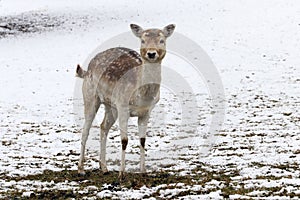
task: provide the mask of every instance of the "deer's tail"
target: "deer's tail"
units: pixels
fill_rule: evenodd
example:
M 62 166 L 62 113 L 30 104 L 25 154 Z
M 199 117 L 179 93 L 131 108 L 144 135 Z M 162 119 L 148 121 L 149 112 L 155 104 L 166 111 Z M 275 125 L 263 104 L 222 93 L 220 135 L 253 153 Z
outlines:
M 78 63 L 76 70 L 76 76 L 80 78 L 84 78 L 84 76 L 85 76 L 87 72 L 81 68 L 79 64 Z

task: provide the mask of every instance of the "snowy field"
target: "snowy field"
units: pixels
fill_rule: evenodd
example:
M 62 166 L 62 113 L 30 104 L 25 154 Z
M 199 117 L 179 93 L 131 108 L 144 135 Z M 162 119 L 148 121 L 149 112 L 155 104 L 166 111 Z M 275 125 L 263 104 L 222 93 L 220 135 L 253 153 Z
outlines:
M 300 21 L 300 2 L 296 0 L 267 0 L 261 1 L 255 0 L 171 1 L 142 1 L 138 0 L 126 1 L 94 1 L 72 0 L 61 1 L 39 0 L 0 0 L 0 157 L 0 198 L 38 198 L 42 199 L 57 198 L 95 199 L 100 198 L 144 199 L 148 198 L 173 199 L 277 199 L 300 198 Z M 161 99 L 150 122 L 146 143 L 146 164 L 148 172 L 145 176 L 138 174 L 139 164 L 139 141 L 135 119 L 130 121 L 126 166 L 127 176 L 123 183 L 117 180 L 121 145 L 117 124 L 113 126 L 109 136 L 107 147 L 108 169 L 112 172 L 104 176 L 99 169 L 99 127 L 103 113 L 99 113 L 91 130 L 85 164 L 88 174 L 84 177 L 78 177 L 76 172 L 79 155 L 82 124 L 82 107 L 73 106 L 80 101 L 80 80 L 74 76 L 76 64 L 84 64 L 97 47 L 112 37 L 129 30 L 129 23 L 137 23 L 144 27 L 162 27 L 170 23 L 176 23 L 175 31 L 186 36 L 201 46 L 211 59 L 218 71 L 225 91 L 226 105 L 224 123 L 214 138 L 214 144 L 207 154 L 202 151 L 213 113 L 210 94 L 202 78 L 189 71 L 189 63 L 167 54 L 163 64 L 181 73 L 193 89 L 193 93 L 177 94 L 166 88 L 162 88 Z M 196 113 L 196 131 L 191 131 L 190 125 L 182 123 L 182 105 L 188 102 L 180 102 L 180 95 L 197 98 Z

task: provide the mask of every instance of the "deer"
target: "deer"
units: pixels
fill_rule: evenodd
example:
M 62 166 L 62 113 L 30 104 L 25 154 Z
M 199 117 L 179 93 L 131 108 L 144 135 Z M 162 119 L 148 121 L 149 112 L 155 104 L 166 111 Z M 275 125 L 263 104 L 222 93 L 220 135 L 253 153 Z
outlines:
M 146 133 L 151 111 L 160 99 L 161 67 L 162 61 L 166 54 L 166 39 L 171 36 L 175 28 L 175 24 L 170 24 L 161 29 L 154 28 L 145 30 L 137 24 L 130 24 L 131 30 L 135 36 L 139 38 L 141 42 L 140 49 L 140 54 L 134 50 L 123 47 L 119 47 L 111 48 L 99 53 L 89 62 L 88 69 L 84 70 L 80 65 L 77 65 L 76 72 L 76 76 L 83 79 L 82 89 L 84 106 L 84 122 L 81 140 L 81 145 L 80 156 L 78 166 L 78 173 L 84 176 L 84 156 L 88 137 L 91 126 L 100 105 L 104 104 L 104 117 L 100 127 L 100 158 L 99 160 L 100 168 L 104 174 L 108 173 L 106 161 L 106 147 L 108 132 L 118 118 L 121 141 L 121 154 L 119 178 L 123 179 L 125 175 L 125 153 L 128 142 L 128 135 L 127 130 L 129 117 L 138 117 L 138 131 L 140 142 L 140 173 L 146 174 L 145 161 L 145 149 Z

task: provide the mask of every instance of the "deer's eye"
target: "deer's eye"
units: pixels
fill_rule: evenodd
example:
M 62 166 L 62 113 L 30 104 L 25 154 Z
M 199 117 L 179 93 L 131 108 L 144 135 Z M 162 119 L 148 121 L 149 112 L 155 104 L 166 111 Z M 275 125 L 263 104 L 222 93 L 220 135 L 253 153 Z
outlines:
M 141 40 L 141 43 L 144 44 L 145 42 L 145 40 Z
M 160 44 L 164 44 L 165 41 L 162 39 L 160 40 Z

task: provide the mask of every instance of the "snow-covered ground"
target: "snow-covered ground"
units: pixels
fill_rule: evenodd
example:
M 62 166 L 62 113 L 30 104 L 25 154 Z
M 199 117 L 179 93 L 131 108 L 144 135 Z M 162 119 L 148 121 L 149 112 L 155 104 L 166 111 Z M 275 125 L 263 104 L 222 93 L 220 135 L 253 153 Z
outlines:
M 40 1 L 0 0 L 0 157 L 0 197 L 15 195 L 33 196 L 52 191 L 72 191 L 72 195 L 65 193 L 60 193 L 66 197 L 95 197 L 140 198 L 161 197 L 159 198 L 214 199 L 229 198 L 233 199 L 262 198 L 273 199 L 300 198 L 300 65 L 300 1 L 268 0 L 260 1 L 256 0 L 173 1 L 106 1 L 88 1 L 78 0 L 54 1 L 44 0 Z M 81 109 L 74 106 L 81 81 L 74 77 L 77 63 L 82 64 L 99 45 L 112 37 L 129 30 L 129 23 L 136 23 L 146 27 L 162 27 L 170 23 L 176 23 L 176 31 L 198 43 L 207 53 L 214 63 L 220 74 L 225 92 L 226 101 L 225 120 L 208 155 L 201 155 L 202 142 L 186 143 L 192 139 L 205 138 L 208 134 L 212 111 L 209 93 L 201 77 L 190 85 L 196 92 L 182 95 L 197 97 L 197 132 L 190 131 L 190 126 L 180 126 L 182 113 L 180 109 L 180 94 L 176 94 L 166 88 L 162 89 L 161 99 L 155 111 L 155 117 L 151 119 L 146 145 L 147 151 L 146 164 L 151 178 L 157 178 L 162 171 L 178 178 L 178 182 L 170 181 L 136 187 L 130 187 L 118 184 L 117 189 L 112 182 L 100 186 L 96 183 L 86 184 L 88 180 L 68 179 L 51 180 L 40 178 L 45 171 L 60 176 L 63 170 L 73 172 L 77 167 L 80 143 L 82 120 L 77 120 Z M 86 169 L 95 174 L 98 167 L 99 129 L 102 113 L 98 114 L 92 129 L 87 154 Z M 139 143 L 135 119 L 130 122 L 130 132 L 126 168 L 130 176 L 138 171 L 139 151 Z M 109 135 L 108 148 L 108 166 L 111 171 L 118 170 L 119 162 L 120 138 L 115 124 Z M 179 71 L 186 71 L 183 78 L 193 80 L 195 74 L 189 71 L 189 64 L 169 54 L 164 61 L 164 65 Z M 190 177 L 193 181 L 186 181 Z

